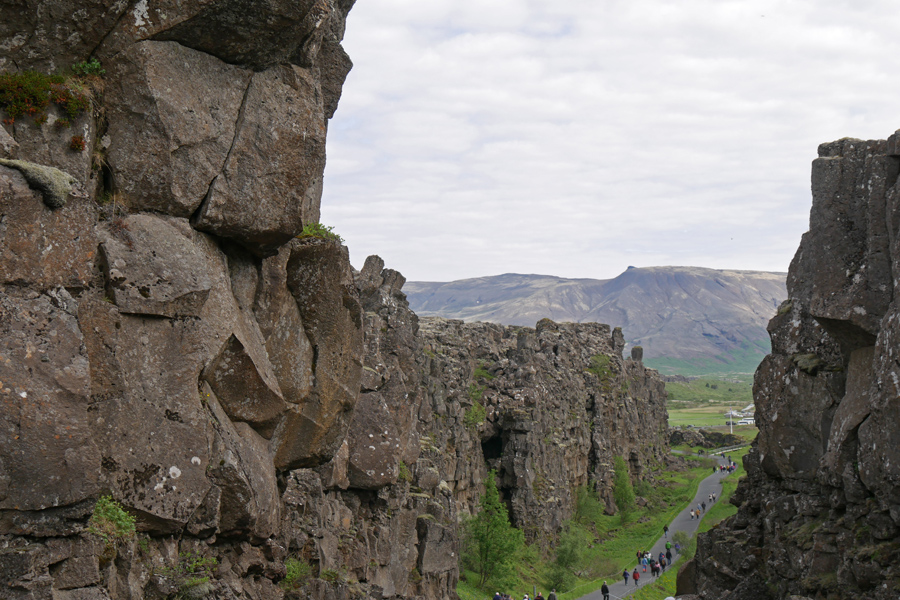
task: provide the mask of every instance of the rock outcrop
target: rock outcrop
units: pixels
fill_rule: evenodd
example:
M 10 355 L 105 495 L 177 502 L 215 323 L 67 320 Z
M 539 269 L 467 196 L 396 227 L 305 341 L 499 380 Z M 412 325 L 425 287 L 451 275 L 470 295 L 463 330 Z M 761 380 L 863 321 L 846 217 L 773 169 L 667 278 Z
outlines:
M 615 511 L 612 496 L 613 456 L 625 456 L 634 477 L 641 477 L 648 466 L 659 464 L 667 452 L 667 417 L 664 386 L 655 371 L 647 370 L 640 361 L 621 359 L 624 340 L 620 330 L 597 324 L 560 324 L 544 319 L 535 329 L 429 318 L 422 325 L 427 367 L 424 417 L 430 422 L 423 444 L 428 450 L 429 466 L 436 466 L 463 512 L 473 514 L 488 468 L 498 471 L 497 485 L 511 510 L 512 523 L 525 531 L 526 539 L 546 545 L 555 539 L 546 533 L 559 531 L 563 520 L 572 517 L 577 487 L 590 485 L 604 499 L 610 511 Z
M 900 473 L 896 425 L 900 409 L 900 368 L 896 362 L 900 249 L 897 231 L 900 161 L 900 133 L 885 141 L 840 140 L 820 146 L 812 171 L 813 206 L 808 230 L 792 263 L 788 278 L 789 296 L 769 325 L 773 351 L 756 372 L 754 391 L 759 436 L 744 462 L 747 473 L 731 501 L 740 508 L 736 516 L 699 539 L 697 557 L 678 591 L 696 591 L 704 598 L 895 598 L 900 584 L 900 547 L 896 544 L 900 526 Z
M 46 72 L 98 57 L 107 73 L 95 86 L 92 110 L 72 116 L 56 105 L 38 120 L 26 115 L 5 119 L 0 134 L 0 597 L 16 600 L 78 600 L 213 597 L 233 600 L 385 598 L 454 598 L 458 573 L 460 515 L 473 512 L 487 469 L 496 468 L 517 524 L 546 545 L 573 511 L 575 487 L 590 484 L 610 503 L 611 456 L 626 455 L 636 476 L 666 453 L 663 383 L 635 357 L 624 361 L 622 332 L 600 325 L 560 325 L 543 320 L 535 330 L 437 321 L 420 326 L 403 293 L 404 278 L 373 256 L 356 272 L 339 241 L 296 234 L 319 218 L 325 134 L 351 63 L 339 45 L 352 0 L 139 2 L 41 2 L 0 6 L 0 70 Z M 135 519 L 137 534 L 106 540 L 91 523 L 105 495 L 114 498 Z

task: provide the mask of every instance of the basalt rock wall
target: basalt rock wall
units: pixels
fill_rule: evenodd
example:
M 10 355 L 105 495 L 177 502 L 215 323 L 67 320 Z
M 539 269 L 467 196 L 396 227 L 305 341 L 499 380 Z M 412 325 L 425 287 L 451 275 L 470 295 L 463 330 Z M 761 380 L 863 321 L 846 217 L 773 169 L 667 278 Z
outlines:
M 696 560 L 682 574 L 679 592 L 699 592 L 703 598 L 895 598 L 900 588 L 900 467 L 897 424 L 900 413 L 900 364 L 897 359 L 900 267 L 900 186 L 896 185 L 900 168 L 900 135 L 894 134 L 887 141 L 846 139 L 821 145 L 812 169 L 813 203 L 808 230 L 790 267 L 787 299 L 769 325 L 773 351 L 757 370 L 754 386 L 758 438 L 744 462 L 748 477 L 739 485 L 732 502 L 739 507 L 738 514 L 699 540 Z
M 645 368 L 639 358 L 622 359 L 624 340 L 620 330 L 599 324 L 557 323 L 544 319 L 534 329 L 427 317 L 420 322 L 426 365 L 422 418 L 426 433 L 421 440 L 429 460 L 438 465 L 461 513 L 474 514 L 488 469 L 497 470 L 497 483 L 514 525 L 524 530 L 527 539 L 549 547 L 564 521 L 573 515 L 576 490 L 586 485 L 604 499 L 610 512 L 616 510 L 612 497 L 613 457 L 624 456 L 635 481 L 663 460 L 668 450 L 664 385 L 656 372 Z
M 107 73 L 92 82 L 92 109 L 73 117 L 51 105 L 44 120 L 25 114 L 3 122 L 0 139 L 0 598 L 74 600 L 210 597 L 236 600 L 382 598 L 454 598 L 458 571 L 460 515 L 473 512 L 488 468 L 496 468 L 515 522 L 546 545 L 573 510 L 575 487 L 590 484 L 610 503 L 611 457 L 625 454 L 635 476 L 665 454 L 665 414 L 662 382 L 636 358 L 622 361 L 622 334 L 605 326 L 540 323 L 536 330 L 432 321 L 421 329 L 401 290 L 405 279 L 375 256 L 354 271 L 346 248 L 331 238 L 296 236 L 319 217 L 325 134 L 351 63 L 339 45 L 351 0 L 137 2 L 0 4 L 0 71 L 46 73 L 97 57 Z M 137 535 L 106 542 L 90 526 L 103 496 L 115 498 L 136 520 Z

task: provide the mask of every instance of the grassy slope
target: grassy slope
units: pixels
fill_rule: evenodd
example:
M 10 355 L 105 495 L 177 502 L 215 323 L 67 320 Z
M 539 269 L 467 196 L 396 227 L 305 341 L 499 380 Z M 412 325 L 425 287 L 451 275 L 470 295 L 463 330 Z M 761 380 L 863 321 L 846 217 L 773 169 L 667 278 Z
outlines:
M 745 375 L 720 378 L 701 378 L 685 382 L 666 382 L 666 390 L 669 396 L 668 409 L 670 426 L 691 425 L 698 427 L 713 427 L 724 426 L 727 420 L 724 413 L 731 409 L 739 410 L 752 403 L 752 376 Z
M 770 341 L 766 338 L 751 343 L 745 342 L 741 348 L 714 358 L 680 359 L 669 357 L 660 357 L 643 359 L 646 365 L 668 375 L 677 374 L 688 376 L 716 376 L 726 374 L 753 374 L 764 356 L 770 352 Z
M 578 569 L 579 576 L 572 591 L 558 594 L 560 600 L 572 600 L 598 589 L 604 579 L 615 580 L 623 568 L 633 562 L 635 548 L 650 547 L 659 538 L 663 525 L 669 523 L 695 495 L 700 481 L 707 476 L 711 464 L 708 459 L 692 457 L 688 460 L 695 466 L 684 472 L 660 472 L 655 474 L 658 486 L 641 490 L 655 508 L 636 508 L 626 525 L 622 526 L 619 516 L 604 515 L 599 503 L 580 508 L 578 517 L 572 525 L 585 539 L 585 551 Z M 534 549 L 525 549 L 517 567 L 519 583 L 506 591 L 520 598 L 525 591 L 530 594 L 533 586 L 546 593 L 545 578 L 550 562 L 543 561 Z M 456 591 L 462 600 L 481 600 L 495 590 L 480 590 L 461 577 Z M 659 509 L 662 501 L 668 508 Z M 469 581 L 475 581 L 473 573 Z

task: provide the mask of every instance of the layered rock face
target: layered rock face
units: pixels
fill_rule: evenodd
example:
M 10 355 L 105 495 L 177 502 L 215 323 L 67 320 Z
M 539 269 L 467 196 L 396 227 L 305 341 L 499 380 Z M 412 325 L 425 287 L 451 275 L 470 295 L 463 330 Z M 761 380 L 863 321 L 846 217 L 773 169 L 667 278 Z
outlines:
M 431 322 L 424 337 L 401 289 L 405 279 L 373 256 L 356 272 L 338 241 L 294 236 L 319 218 L 325 134 L 350 63 L 339 44 L 352 0 L 140 2 L 49 2 L 0 6 L 1 70 L 51 70 L 97 56 L 107 71 L 93 109 L 62 128 L 60 108 L 51 108 L 44 123 L 22 116 L 0 130 L 0 598 L 71 600 L 207 597 L 252 600 L 292 597 L 455 598 L 459 546 L 458 517 L 473 512 L 487 468 L 497 468 L 515 521 L 535 538 L 539 530 L 552 536 L 572 510 L 575 485 L 591 484 L 608 500 L 612 455 L 625 454 L 636 473 L 665 453 L 665 414 L 662 382 L 638 360 L 622 361 L 622 334 L 605 326 L 540 324 L 536 330 Z M 107 544 L 89 526 L 100 497 L 110 495 L 136 518 L 137 536 Z M 285 585 L 291 564 L 309 567 L 308 577 Z M 84 150 L 68 143 L 73 132 L 83 137 Z
M 900 134 L 883 141 L 841 140 L 820 146 L 812 171 L 813 206 L 808 230 L 792 263 L 788 279 L 789 297 L 769 326 L 773 350 L 757 370 L 754 387 L 759 435 L 752 451 L 743 459 L 747 474 L 732 500 L 740 508 L 737 515 L 699 540 L 696 561 L 683 572 L 680 592 L 697 591 L 705 598 L 895 598 L 900 588 L 900 545 L 900 468 L 897 424 L 900 413 L 900 367 L 897 362 L 898 342 L 900 240 L 898 236 L 900 152 Z
M 648 466 L 658 464 L 667 452 L 667 418 L 664 385 L 655 371 L 645 369 L 640 359 L 621 360 L 624 341 L 621 330 L 598 324 L 560 324 L 543 319 L 535 329 L 431 318 L 422 320 L 421 331 L 427 359 L 424 404 L 421 414 L 427 431 L 422 444 L 430 464 L 446 475 L 446 483 L 462 512 L 474 513 L 488 468 L 498 471 L 497 485 L 510 510 L 513 524 L 524 530 L 527 539 L 548 546 L 564 520 L 572 516 L 578 486 L 592 486 L 612 511 L 613 456 L 620 455 L 630 462 L 631 475 L 639 478 Z

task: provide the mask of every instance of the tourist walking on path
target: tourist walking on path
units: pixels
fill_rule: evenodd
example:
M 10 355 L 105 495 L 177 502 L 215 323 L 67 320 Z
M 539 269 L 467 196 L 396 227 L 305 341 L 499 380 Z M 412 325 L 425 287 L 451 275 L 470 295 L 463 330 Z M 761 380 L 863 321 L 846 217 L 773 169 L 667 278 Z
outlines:
M 639 584 L 640 574 L 637 568 L 635 568 L 632 575 L 636 588 Z
M 664 537 L 667 538 L 668 531 L 669 529 L 667 525 L 664 525 L 663 527 Z
M 604 581 L 602 586 L 601 588 L 601 592 L 603 595 L 603 600 L 610 600 L 610 596 L 609 587 L 606 581 Z
M 661 551 L 669 567 L 672 561 L 665 555 L 669 532 L 674 533 L 683 532 L 692 536 L 699 528 L 701 515 L 702 501 L 710 495 L 718 493 L 721 488 L 721 481 L 729 472 L 714 469 L 713 473 L 700 482 L 697 491 L 696 496 L 690 504 L 676 516 L 672 522 L 665 526 L 669 530 L 664 530 L 664 534 L 649 551 L 651 556 L 658 556 Z M 610 598 L 621 598 L 628 595 L 637 588 L 639 581 L 634 579 L 635 587 L 628 586 L 628 579 L 634 577 L 627 567 L 622 574 L 624 580 L 608 585 Z M 606 600 L 600 589 L 584 596 L 579 600 Z M 673 543 L 677 556 L 682 549 L 680 543 Z M 658 570 L 662 566 L 651 561 L 651 574 L 654 567 Z M 636 556 L 641 564 L 644 553 L 639 551 Z M 698 519 L 693 519 L 695 509 Z

